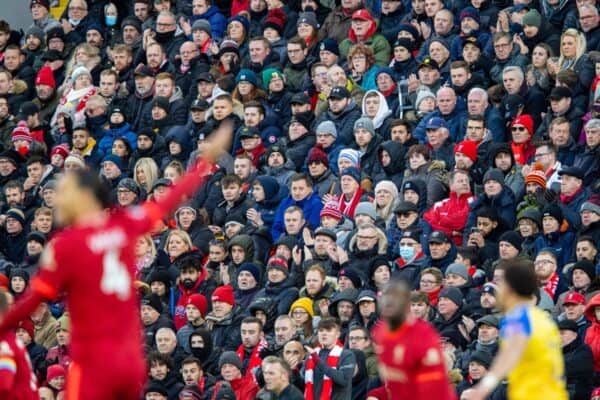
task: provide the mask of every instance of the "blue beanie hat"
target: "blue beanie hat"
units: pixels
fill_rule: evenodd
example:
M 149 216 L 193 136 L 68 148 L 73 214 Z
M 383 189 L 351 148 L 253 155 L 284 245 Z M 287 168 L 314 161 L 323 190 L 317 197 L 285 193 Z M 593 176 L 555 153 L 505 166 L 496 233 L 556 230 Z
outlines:
M 358 168 L 360 165 L 360 154 L 357 150 L 349 148 L 344 148 L 346 149 L 341 150 L 338 156 L 338 160 L 342 158 L 344 158 L 350 161 L 354 166 Z
M 280 190 L 280 186 L 276 179 L 271 176 L 260 176 L 256 179 L 263 188 L 265 195 L 265 199 L 274 199 Z
M 122 171 L 123 171 L 123 160 L 119 156 L 112 154 L 108 154 L 103 158 L 102 163 L 109 161 L 113 163 Z
M 357 168 L 353 167 L 350 167 L 343 170 L 340 176 L 340 178 L 344 176 L 349 176 L 351 177 L 360 184 L 361 180 L 360 175 L 360 173 Z
M 326 38 L 320 43 L 319 50 L 324 51 L 328 51 L 338 56 L 340 55 L 339 47 L 337 42 L 335 39 L 331 38 Z
M 257 79 L 256 75 L 252 70 L 248 69 L 241 69 L 238 73 L 235 80 L 236 84 L 241 83 L 239 82 L 245 81 L 250 83 L 255 86 L 257 86 Z
M 246 271 L 252 274 L 257 283 L 257 284 L 261 282 L 261 275 L 260 271 L 256 265 L 255 264 L 246 262 L 247 263 L 244 263 L 239 267 L 238 274 L 244 271 Z
M 376 74 L 376 81 L 380 74 L 385 74 L 389 75 L 392 79 L 393 81 L 395 78 L 395 74 L 393 70 L 389 67 L 382 67 L 384 68 L 380 68 Z
M 247 35 L 248 35 L 250 26 L 250 24 L 249 20 L 245 17 L 241 15 L 235 15 L 227 20 L 227 25 L 228 25 L 232 22 L 236 21 L 242 24 L 245 30 L 246 34 Z

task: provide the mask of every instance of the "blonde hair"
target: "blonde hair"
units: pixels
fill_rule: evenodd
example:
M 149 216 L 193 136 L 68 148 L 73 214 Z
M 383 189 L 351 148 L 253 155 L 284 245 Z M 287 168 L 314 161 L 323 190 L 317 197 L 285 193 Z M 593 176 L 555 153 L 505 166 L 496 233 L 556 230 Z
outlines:
M 65 71 L 65 76 L 70 77 L 77 66 L 77 53 L 80 49 L 84 50 L 87 55 L 89 59 L 85 63 L 83 66 L 87 68 L 91 72 L 93 68 L 100 64 L 101 60 L 100 51 L 98 48 L 87 43 L 82 43 L 75 48 L 69 61 Z
M 151 236 L 152 235 L 147 234 L 140 237 L 146 242 L 146 243 L 150 249 L 150 253 L 149 254 L 151 262 L 156 258 L 157 252 L 156 246 Z
M 150 193 L 151 189 L 155 182 L 159 177 L 158 167 L 154 159 L 147 157 L 143 157 L 138 160 L 135 164 L 133 172 L 133 177 L 136 183 L 145 189 L 147 193 Z M 137 174 L 138 168 L 142 169 L 146 178 L 146 183 L 144 184 L 138 181 Z
M 193 247 L 192 241 L 188 233 L 182 230 L 176 229 L 170 232 L 165 242 L 165 246 L 164 249 L 168 254 L 168 246 L 172 237 L 175 236 L 179 237 L 181 240 L 185 242 L 189 249 L 190 251 Z
M 565 30 L 561 36 L 560 41 L 560 55 L 558 64 L 560 69 L 564 69 L 563 65 L 568 59 L 563 56 L 562 51 L 562 41 L 564 37 L 569 36 L 575 39 L 576 43 L 576 53 L 574 61 L 569 68 L 573 69 L 576 62 L 585 52 L 586 48 L 586 40 L 584 34 L 573 28 Z

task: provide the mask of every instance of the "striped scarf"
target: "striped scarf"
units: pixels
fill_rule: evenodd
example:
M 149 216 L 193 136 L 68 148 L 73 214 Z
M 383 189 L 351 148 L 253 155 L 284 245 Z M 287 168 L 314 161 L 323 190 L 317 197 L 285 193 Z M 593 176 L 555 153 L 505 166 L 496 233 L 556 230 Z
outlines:
M 314 359 L 319 357 L 314 357 L 310 356 L 306 362 L 305 375 L 305 400 L 315 400 L 313 391 L 314 381 L 314 369 L 316 363 Z M 342 345 L 336 344 L 330 352 L 328 356 L 326 362 L 329 367 L 336 369 L 343 349 Z M 333 385 L 331 379 L 326 375 L 323 376 L 323 384 L 321 389 L 321 393 L 318 399 L 321 400 L 327 400 L 331 399 L 332 389 Z M 318 354 L 322 348 L 317 346 L 315 354 Z
M 257 381 L 252 371 L 257 367 L 261 366 L 262 360 L 260 356 L 260 351 L 267 347 L 268 347 L 268 343 L 265 338 L 262 338 L 258 344 L 254 348 L 250 356 L 246 370 L 245 376 L 252 375 L 255 381 Z M 238 357 L 239 356 L 242 363 L 244 362 L 245 355 L 244 346 L 241 344 L 237 350 Z
M 550 298 L 554 299 L 557 288 L 558 288 L 559 278 L 558 274 L 555 272 L 550 279 L 546 283 L 543 288 L 550 297 Z

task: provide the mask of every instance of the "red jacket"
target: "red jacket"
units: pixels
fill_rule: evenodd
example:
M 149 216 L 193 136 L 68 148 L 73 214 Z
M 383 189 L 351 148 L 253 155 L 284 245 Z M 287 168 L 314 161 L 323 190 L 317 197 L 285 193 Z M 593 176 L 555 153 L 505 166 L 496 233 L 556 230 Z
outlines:
M 423 216 L 424 220 L 430 223 L 433 229 L 441 231 L 451 238 L 456 245 L 460 246 L 462 243 L 462 231 L 466 224 L 469 213 L 469 207 L 471 203 L 475 198 L 471 193 L 463 194 L 459 198 L 455 192 L 451 192 L 449 198 L 436 202 Z M 453 230 L 460 233 L 457 235 L 452 235 Z
M 0 398 L 7 400 L 35 400 L 39 399 L 37 392 L 37 381 L 35 376 L 32 371 L 31 363 L 29 359 L 27 351 L 20 341 L 18 342 L 14 332 L 0 333 Z
M 410 317 L 398 329 L 391 331 L 385 322 L 374 330 L 375 348 L 380 350 L 378 354 L 379 368 L 388 394 L 387 399 L 392 400 L 408 399 L 415 400 L 453 400 L 457 397 L 449 382 L 439 337 L 434 328 L 429 323 Z
M 598 373 L 600 370 L 600 323 L 597 319 L 595 313 L 595 307 L 600 306 L 600 293 L 591 299 L 587 305 L 585 311 L 585 315 L 592 324 L 586 331 L 585 342 L 591 349 L 593 353 L 594 363 L 594 370 Z
M 254 400 L 259 390 L 258 385 L 254 381 L 253 375 L 246 375 L 241 378 L 230 381 L 231 386 L 234 391 L 237 400 Z

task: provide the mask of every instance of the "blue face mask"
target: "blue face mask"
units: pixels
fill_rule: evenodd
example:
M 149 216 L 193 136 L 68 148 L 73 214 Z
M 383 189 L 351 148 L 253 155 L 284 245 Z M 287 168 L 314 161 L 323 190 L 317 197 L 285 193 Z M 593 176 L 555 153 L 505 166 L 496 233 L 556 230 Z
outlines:
M 412 260 L 415 254 L 415 248 L 411 246 L 400 246 L 399 248 L 400 256 L 401 256 L 403 260 L 407 261 Z
M 112 16 L 109 15 L 105 16 L 105 24 L 110 27 L 116 25 L 117 20 L 117 16 Z

